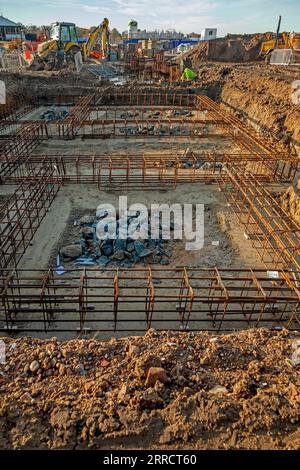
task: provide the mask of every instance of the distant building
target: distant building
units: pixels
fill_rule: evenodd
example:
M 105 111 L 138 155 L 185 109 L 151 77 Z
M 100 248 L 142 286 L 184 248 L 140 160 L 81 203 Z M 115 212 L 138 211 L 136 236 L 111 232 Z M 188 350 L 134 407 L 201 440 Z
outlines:
M 0 16 L 0 41 L 6 41 L 22 37 L 22 25 L 16 23 L 2 16 Z
M 137 21 L 136 21 L 132 19 L 132 20 L 129 21 L 128 26 L 128 39 L 135 38 L 137 33 L 138 28 L 138 24 Z
M 202 30 L 201 31 L 200 37 L 201 41 L 205 41 L 213 39 L 216 39 L 217 35 L 217 28 L 206 28 Z
M 184 37 L 184 34 L 177 32 L 174 30 L 159 31 L 159 30 L 150 31 L 138 29 L 138 21 L 131 19 L 128 24 L 128 31 L 123 31 L 122 35 L 124 40 L 130 42 L 136 40 L 142 40 L 153 39 L 157 40 L 172 39 L 179 39 Z

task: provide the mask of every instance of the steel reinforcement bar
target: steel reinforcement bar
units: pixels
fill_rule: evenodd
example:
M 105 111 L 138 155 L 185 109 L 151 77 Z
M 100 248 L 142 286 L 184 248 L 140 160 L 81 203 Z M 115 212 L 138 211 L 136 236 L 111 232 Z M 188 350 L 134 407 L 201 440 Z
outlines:
M 36 331 L 85 333 L 94 331 L 141 332 L 149 328 L 179 330 L 210 330 L 223 331 L 247 327 L 266 326 L 272 328 L 283 327 L 300 329 L 299 314 L 300 295 L 299 288 L 299 272 L 278 270 L 276 274 L 265 270 L 201 268 L 194 269 L 180 268 L 173 269 L 153 268 L 138 268 L 130 270 L 118 269 L 95 270 L 89 269 L 66 272 L 63 278 L 57 275 L 50 269 L 46 272 L 16 270 L 8 275 L 0 275 L 0 331 L 13 332 L 31 332 Z
M 8 95 L 6 104 L 0 104 L 0 129 L 10 124 L 10 121 L 13 120 L 18 119 L 26 114 L 36 107 L 34 104 L 23 96 L 18 96 L 18 98 L 9 96 Z
M 221 174 L 222 178 L 222 188 L 230 206 L 245 229 L 245 237 L 249 239 L 264 263 L 270 269 L 289 269 L 300 270 L 300 227 L 281 206 L 279 200 L 272 195 L 272 194 L 261 181 L 253 175 L 249 174 L 245 174 L 242 167 L 233 169 L 226 168 L 226 171 Z
M 105 94 L 96 91 L 90 103 L 91 107 L 108 106 L 122 106 L 126 105 L 135 106 L 183 106 L 185 107 L 194 106 L 195 98 L 196 95 L 192 94 L 186 92 L 186 89 L 163 93 L 156 91 L 150 91 L 138 93 L 132 93 L 127 91 L 119 92 L 111 92 L 107 91 Z M 35 101 L 35 105 L 45 105 L 72 106 L 76 105 L 82 96 L 77 94 L 59 95 L 60 94 L 55 95 L 47 94 L 47 96 L 37 97 Z
M 293 178 L 299 166 L 299 160 L 296 154 L 286 153 L 286 158 L 284 159 L 273 161 L 272 155 L 277 152 L 276 147 L 262 137 L 257 135 L 253 129 L 243 123 L 232 114 L 224 110 L 215 102 L 206 96 L 201 95 L 197 95 L 195 99 L 195 107 L 199 109 L 205 108 L 209 113 L 207 117 L 214 118 L 216 122 L 220 122 L 219 127 L 224 129 L 231 137 L 233 142 L 237 143 L 240 148 L 257 155 L 263 155 L 263 159 L 268 160 L 268 165 L 270 169 L 270 174 L 274 171 L 278 173 L 280 171 L 283 179 L 284 176 L 288 182 Z M 223 120 L 224 124 L 219 121 Z M 279 164 L 281 168 L 277 168 Z
M 220 174 L 226 166 L 235 165 L 243 166 L 245 172 L 251 159 L 251 169 L 255 172 L 255 176 L 262 181 L 273 181 L 269 175 L 264 161 L 256 156 L 220 153 L 204 153 L 198 154 L 191 151 L 175 154 L 167 152 L 163 154 L 146 154 L 86 155 L 50 155 L 36 156 L 32 155 L 26 159 L 21 159 L 23 163 L 17 162 L 14 173 L 2 178 L 2 183 L 10 184 L 17 183 L 26 179 L 31 175 L 34 168 L 44 162 L 49 162 L 59 170 L 53 176 L 53 181 L 59 181 L 65 184 L 73 184 L 82 183 L 97 184 L 100 189 L 136 189 L 157 188 L 162 189 L 175 188 L 177 184 L 202 182 L 209 183 L 215 183 L 220 182 Z
M 128 92 L 108 93 L 104 94 L 95 100 L 97 105 L 116 105 L 121 106 L 125 105 L 136 106 L 178 106 L 193 107 L 195 102 L 195 95 L 188 93 L 184 90 L 176 90 L 176 92 L 167 92 L 163 93 L 155 91 L 151 92 L 152 91 L 137 93 Z
M 193 118 L 172 118 L 164 119 L 143 117 L 132 119 L 86 119 L 82 121 L 76 132 L 79 133 L 79 128 L 82 128 L 80 134 L 84 139 L 91 138 L 125 137 L 140 136 L 144 137 L 153 136 L 165 137 L 172 136 L 183 136 L 219 139 L 227 139 L 226 134 L 218 132 L 212 132 L 212 128 L 218 124 L 216 121 Z M 62 121 L 46 121 L 40 120 L 26 121 L 33 125 L 42 124 L 47 127 L 48 136 L 52 138 L 66 138 L 70 135 L 74 137 L 75 135 L 70 127 L 69 121 L 69 117 Z M 7 133 L 4 137 L 9 138 L 12 133 Z M 19 125 L 18 123 L 24 123 L 24 121 L 14 121 Z
M 69 114 L 62 125 L 59 125 L 60 136 L 66 139 L 72 139 L 76 136 L 80 129 L 84 121 L 90 113 L 90 105 L 93 99 L 94 99 L 94 95 L 85 95 L 87 96 L 82 96 L 76 104 L 71 110 Z
M 20 163 L 28 158 L 44 138 L 48 138 L 47 127 L 43 124 L 28 124 L 24 123 L 9 139 L 0 144 L 0 183 L 2 178 L 13 174 Z
M 46 214 L 60 187 L 60 182 L 53 182 L 53 174 L 58 170 L 50 163 L 44 163 L 38 168 L 33 170 L 27 180 L 20 184 L 15 192 L 5 203 L 0 206 L 0 268 L 7 270 L 16 267 L 32 239 L 41 222 Z
M 246 138 L 250 139 L 249 140 L 248 144 L 258 148 L 262 151 L 267 154 L 276 151 L 276 149 L 273 145 L 268 142 L 261 136 L 258 137 L 254 130 L 253 130 L 244 124 L 231 113 L 221 108 L 220 105 L 215 102 L 208 97 L 203 95 L 197 95 L 195 99 L 195 107 L 201 109 L 206 108 L 210 113 L 210 115 L 214 114 L 218 119 L 226 123 L 231 125 L 232 129 L 229 131 L 233 137 L 237 138 L 239 135 L 239 131 L 241 132 L 244 140 L 240 141 L 245 145 L 247 144 Z

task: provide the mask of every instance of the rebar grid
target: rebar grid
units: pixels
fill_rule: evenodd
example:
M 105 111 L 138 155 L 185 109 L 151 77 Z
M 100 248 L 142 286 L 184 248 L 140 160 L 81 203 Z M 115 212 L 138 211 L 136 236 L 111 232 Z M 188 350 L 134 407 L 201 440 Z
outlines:
M 195 94 L 187 93 L 186 89 L 176 89 L 176 92 L 172 91 L 167 91 L 163 93 L 154 88 L 154 91 L 142 91 L 139 93 L 133 93 L 129 91 L 111 92 L 108 90 L 104 93 L 96 89 L 90 104 L 91 109 L 104 106 L 115 106 L 119 107 L 124 105 L 135 106 L 180 106 L 185 107 L 194 106 L 195 98 Z M 36 97 L 35 102 L 36 105 L 45 105 L 72 106 L 76 105 L 83 95 L 73 94 L 64 95 L 56 94 L 52 95 L 48 93 L 46 96 Z
M 109 93 L 102 95 L 96 103 L 98 105 L 123 105 L 138 106 L 136 105 L 145 106 L 176 106 L 193 107 L 195 102 L 195 95 L 186 92 L 186 90 L 176 90 L 176 92 L 168 92 L 162 93 L 161 91 L 147 92 L 136 93 L 128 92 Z
M 17 119 L 24 115 L 28 112 L 35 108 L 31 100 L 29 100 L 23 96 L 18 96 L 18 98 L 12 97 L 8 97 L 6 104 L 0 104 L 0 119 L 1 123 L 0 127 L 5 125 L 6 121 L 8 123 L 13 119 Z
M 226 135 L 219 132 L 208 131 L 208 126 L 212 127 L 218 125 L 214 121 L 210 121 L 202 119 L 175 118 L 163 119 L 154 119 L 146 118 L 126 119 L 86 119 L 82 120 L 75 131 L 75 127 L 71 125 L 69 119 L 45 122 L 44 120 L 38 120 L 26 121 L 32 125 L 43 125 L 47 130 L 47 135 L 53 139 L 59 139 L 74 138 L 77 133 L 84 139 L 118 137 L 134 137 L 138 138 L 155 137 L 165 138 L 170 136 L 174 138 L 183 136 L 192 138 L 213 139 L 227 139 Z M 25 121 L 15 121 L 12 131 L 2 136 L 9 138 L 15 133 L 15 126 Z
M 1 136 L 3 136 L 5 131 L 11 133 L 15 131 L 15 126 L 20 125 L 24 125 L 24 121 L 25 120 L 21 119 L 22 117 L 36 109 L 37 107 L 30 103 L 24 103 L 23 105 L 17 108 L 11 108 L 8 104 L 5 113 L 2 108 L 3 105 L 0 105 L 0 126 Z M 28 123 L 28 120 L 25 121 Z
M 180 268 L 172 269 L 155 268 L 113 269 L 103 271 L 88 269 L 69 271 L 65 274 L 63 280 L 50 269 L 46 272 L 22 270 L 16 270 L 9 275 L 0 277 L 1 295 L 0 320 L 3 324 L 0 331 L 15 332 L 25 332 L 42 331 L 47 332 L 136 331 L 144 331 L 149 328 L 183 330 L 193 331 L 203 329 L 222 331 L 240 327 L 267 326 L 271 328 L 284 327 L 299 329 L 299 315 L 298 311 L 300 299 L 298 272 L 279 270 L 275 279 L 274 274 L 266 270 L 201 268 L 195 269 Z
M 93 99 L 94 99 L 94 95 L 85 95 L 87 96 L 82 96 L 76 104 L 71 110 L 69 114 L 62 124 L 58 126 L 59 136 L 65 139 L 72 139 L 76 136 L 80 129 L 84 120 L 86 119 L 90 112 L 90 105 Z
M 217 126 L 223 128 L 231 137 L 233 142 L 237 143 L 239 147 L 257 155 L 263 154 L 263 158 L 269 160 L 268 165 L 271 173 L 273 172 L 278 174 L 281 173 L 281 180 L 285 179 L 289 181 L 294 178 L 295 174 L 298 169 L 299 164 L 299 160 L 295 154 L 286 153 L 286 158 L 279 160 L 272 161 L 272 155 L 276 154 L 277 150 L 275 146 L 271 144 L 261 136 L 258 137 L 255 132 L 226 110 L 224 110 L 215 102 L 206 96 L 202 95 L 197 95 L 195 99 L 195 107 L 201 109 L 206 108 L 209 112 L 210 118 L 214 119 L 218 122 Z M 224 121 L 225 125 L 220 120 Z
M 221 181 L 222 174 L 227 167 L 216 159 L 209 161 L 205 161 L 205 157 L 198 158 L 192 153 L 188 156 L 184 155 L 180 155 L 170 158 L 166 155 L 153 157 L 149 157 L 145 155 L 133 158 L 130 155 L 126 156 L 115 156 L 101 159 L 100 163 L 96 165 L 98 185 L 99 190 L 120 190 L 120 188 L 127 190 L 162 189 L 176 189 L 177 184 L 191 183 L 194 184 L 202 182 L 207 183 L 217 183 Z M 264 181 L 270 181 L 267 173 L 265 169 L 265 163 L 260 161 L 256 167 L 258 178 Z M 248 163 L 247 159 L 243 164 L 244 172 Z
M 65 184 L 84 183 L 97 184 L 100 189 L 127 189 L 131 188 L 136 190 L 148 188 L 164 189 L 175 188 L 177 184 L 202 182 L 211 183 L 220 182 L 220 173 L 226 168 L 227 164 L 243 166 L 245 172 L 251 161 L 251 168 L 255 170 L 256 177 L 263 181 L 273 181 L 268 173 L 265 162 L 256 156 L 239 154 L 211 153 L 201 153 L 191 152 L 187 153 L 183 151 L 176 154 L 167 152 L 158 154 L 145 153 L 137 154 L 93 155 L 32 155 L 26 158 L 21 158 L 22 163 L 18 162 L 13 173 L 2 178 L 2 184 L 18 183 L 28 178 L 36 166 L 48 162 L 55 166 L 58 170 L 53 176 L 53 181 L 60 181 Z
M 46 163 L 39 168 L 35 168 L 26 181 L 20 184 L 15 192 L 0 208 L 0 265 L 1 269 L 9 269 L 17 266 L 20 260 L 30 243 L 36 231 L 47 212 L 61 184 L 52 181 L 52 176 L 57 170 L 52 164 Z
M 134 116 L 138 113 L 143 121 L 148 117 L 149 113 L 153 113 L 152 119 L 156 120 L 160 119 L 154 114 L 158 112 L 161 113 L 170 111 L 170 110 L 178 112 L 180 115 L 180 111 L 188 110 L 192 112 L 195 111 L 196 113 L 200 112 L 199 110 L 190 106 L 168 105 L 154 105 L 150 106 L 136 105 L 125 105 L 121 106 L 113 105 L 93 105 L 90 102 L 90 112 L 95 116 L 95 120 L 106 119 L 117 120 L 122 118 L 122 114 L 130 114 Z M 6 119 L 0 120 L 0 125 L 4 124 L 8 121 L 12 124 L 16 125 L 20 124 L 24 124 L 24 119 L 19 119 L 17 116 L 13 115 Z M 45 120 L 37 119 L 26 119 L 26 123 L 33 123 L 37 124 L 41 123 L 45 123 Z M 58 123 L 62 121 L 53 119 L 51 123 Z M 40 106 L 36 104 L 35 109 L 38 109 Z M 58 102 L 54 104 L 58 106 Z M 215 123 L 214 119 L 211 123 Z
M 291 180 L 298 166 L 295 156 L 278 152 L 224 112 L 214 103 L 202 96 L 197 108 L 210 110 L 206 121 L 223 129 L 229 138 L 243 149 L 241 153 L 216 153 L 181 155 L 147 155 L 31 156 L 40 139 L 40 123 L 25 124 L 1 149 L 1 171 L 4 182 L 22 182 L 15 194 L 1 207 L 1 220 L 0 245 L 2 276 L 0 280 L 2 304 L 0 317 L 5 323 L 4 330 L 39 331 L 141 331 L 152 326 L 175 329 L 202 329 L 231 330 L 236 326 L 281 326 L 299 329 L 299 248 L 298 244 L 300 229 L 281 208 L 279 203 L 263 185 L 263 181 Z M 50 269 L 47 273 L 14 271 L 54 198 L 62 183 L 94 182 L 104 189 L 161 188 L 175 187 L 178 182 L 220 182 L 230 205 L 237 213 L 240 221 L 245 227 L 245 233 L 269 270 L 184 269 L 164 270 L 160 268 L 123 270 L 119 269 L 69 271 L 61 278 Z M 87 113 L 106 101 L 106 109 L 116 104 L 115 95 L 104 98 L 89 95 L 77 102 L 75 114 L 71 114 L 64 137 L 73 138 L 87 119 Z M 170 106 L 173 98 L 177 106 L 192 107 L 193 95 L 169 95 L 149 94 L 133 95 L 122 93 L 122 105 L 161 107 Z M 206 163 L 206 169 L 197 168 L 200 159 Z M 187 157 L 191 166 L 183 169 Z
M 245 236 L 248 238 L 266 266 L 275 269 L 279 268 L 300 270 L 300 226 L 291 219 L 290 215 L 285 212 L 280 203 L 254 175 L 243 173 L 242 168 L 233 170 L 227 169 L 222 175 L 223 179 L 222 188 L 231 208 L 245 228 Z
M 11 137 L 0 145 L 0 178 L 11 175 L 24 158 L 28 158 L 38 145 L 43 138 L 48 138 L 47 129 L 46 124 L 28 124 L 24 123 Z

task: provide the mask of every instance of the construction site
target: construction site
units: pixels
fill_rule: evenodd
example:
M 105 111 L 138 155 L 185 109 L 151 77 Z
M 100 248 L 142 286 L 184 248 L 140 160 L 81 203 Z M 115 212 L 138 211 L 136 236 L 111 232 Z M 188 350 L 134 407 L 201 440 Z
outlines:
M 173 57 L 160 50 L 146 53 L 128 43 L 116 61 L 107 61 L 105 49 L 93 56 L 87 42 L 82 52 L 73 51 L 63 64 L 57 53 L 45 62 L 44 52 L 18 55 L 15 50 L 3 55 L 0 79 L 5 85 L 6 101 L 0 105 L 0 334 L 7 358 L 0 365 L 0 449 L 40 449 L 136 449 L 299 449 L 300 387 L 300 200 L 299 167 L 300 145 L 300 36 L 287 34 L 277 37 L 263 34 L 205 41 Z M 99 240 L 96 226 L 104 215 L 97 209 L 102 203 L 118 207 L 120 196 L 126 196 L 129 204 L 203 205 L 204 241 L 201 250 L 185 250 L 186 239 L 156 238 Z M 267 62 L 258 52 L 271 49 L 266 42 L 274 41 Z M 45 67 L 32 67 L 33 56 L 38 57 Z M 176 230 L 176 218 L 168 221 L 172 235 Z M 105 44 L 106 22 L 101 23 L 100 33 Z M 46 42 L 37 48 L 44 51 Z

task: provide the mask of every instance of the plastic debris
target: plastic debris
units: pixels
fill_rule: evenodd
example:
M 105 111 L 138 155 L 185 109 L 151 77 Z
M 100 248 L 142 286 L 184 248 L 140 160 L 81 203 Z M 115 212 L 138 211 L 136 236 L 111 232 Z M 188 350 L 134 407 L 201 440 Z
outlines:
M 56 261 L 56 271 L 55 269 L 56 274 L 61 275 L 63 275 L 66 271 L 64 267 L 60 264 L 60 256 L 58 253 Z

